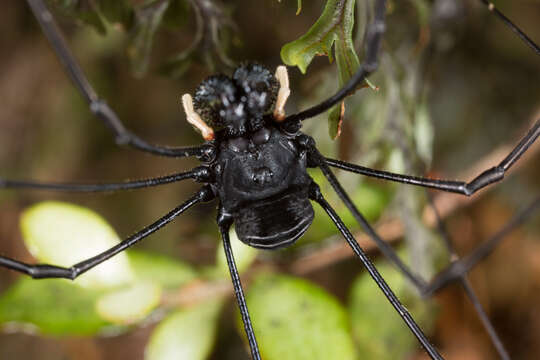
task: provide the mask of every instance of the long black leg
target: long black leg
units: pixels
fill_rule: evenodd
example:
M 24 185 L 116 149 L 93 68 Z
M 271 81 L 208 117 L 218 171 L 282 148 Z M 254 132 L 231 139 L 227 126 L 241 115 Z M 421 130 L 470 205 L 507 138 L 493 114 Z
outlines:
M 150 144 L 128 131 L 116 114 L 97 94 L 90 84 L 68 47 L 65 40 L 56 24 L 52 15 L 42 0 L 27 0 L 27 1 L 40 25 L 66 71 L 72 81 L 89 105 L 91 112 L 104 122 L 107 127 L 113 132 L 117 145 L 128 145 L 133 148 L 146 152 L 162 156 L 179 157 L 195 156 L 201 158 L 205 158 L 210 157 L 208 153 L 213 151 L 210 145 L 206 144 L 196 147 L 173 148 L 158 146 Z
M 78 263 L 68 268 L 45 264 L 36 264 L 34 265 L 21 262 L 1 256 L 0 257 L 0 266 L 20 272 L 31 276 L 36 279 L 47 278 L 58 278 L 75 279 L 80 275 L 133 245 L 166 225 L 176 217 L 197 203 L 211 200 L 214 196 L 212 191 L 207 187 L 202 187 L 194 196 L 153 223 L 124 240 L 115 246 L 93 257 Z
M 424 187 L 432 188 L 444 191 L 457 193 L 469 196 L 488 185 L 502 180 L 505 174 L 511 167 L 525 152 L 535 141 L 540 135 L 540 119 L 538 119 L 534 125 L 506 157 L 496 166 L 486 170 L 477 176 L 470 182 L 433 179 L 399 174 L 378 170 L 368 168 L 338 160 L 326 158 L 326 164 L 347 171 L 378 178 Z
M 251 321 L 244 294 L 239 274 L 235 262 L 229 238 L 229 230 L 233 220 L 228 216 L 224 215 L 220 208 L 217 221 L 222 238 L 225 253 L 235 293 L 247 337 L 253 360 L 261 360 L 257 342 Z
M 467 277 L 467 273 L 462 273 L 459 280 L 467 296 L 470 300 L 474 307 L 483 325 L 490 337 L 494 346 L 499 354 L 500 358 L 504 360 L 510 360 L 510 357 L 501 340 L 497 334 L 493 325 L 487 315 L 473 289 Z M 440 214 L 433 201 L 432 197 L 428 193 L 428 198 L 435 215 L 437 223 L 437 227 L 443 239 L 449 253 L 450 257 L 453 261 L 458 259 L 458 256 L 453 245 L 449 234 L 444 223 L 441 218 Z
M 327 213 L 346 240 L 354 252 L 362 262 L 366 269 L 389 301 L 421 344 L 432 359 L 443 359 L 436 349 L 429 341 L 423 332 L 414 320 L 406 308 L 402 305 L 393 292 L 374 266 L 346 226 L 336 212 L 324 198 L 321 193 L 318 185 L 313 183 L 310 192 L 310 198 L 318 202 Z
M 335 176 L 325 164 L 321 170 L 340 198 L 345 204 L 357 221 L 374 241 L 385 256 L 398 267 L 404 276 L 410 280 L 423 295 L 428 291 L 428 284 L 422 278 L 417 275 L 413 274 L 409 267 L 403 263 L 389 244 L 380 238 L 380 237 L 361 214 Z M 510 360 L 509 356 L 490 321 L 482 307 L 467 278 L 466 273 L 462 273 L 460 279 L 461 284 L 476 310 L 482 322 L 501 358 L 505 360 Z M 432 201 L 431 204 L 436 216 L 438 228 L 443 237 L 444 241 L 452 259 L 457 259 L 457 255 L 455 252 L 449 236 L 436 208 Z M 317 163 L 324 163 L 324 159 L 317 150 L 316 148 L 312 148 L 312 155 Z
M 532 214 L 540 208 L 540 196 L 534 199 L 532 203 L 519 212 L 494 235 L 488 240 L 478 247 L 475 251 L 459 260 L 455 261 L 444 270 L 439 273 L 428 286 L 425 294 L 429 296 L 467 273 L 475 266 L 484 259 L 491 254 L 498 244 L 512 231 L 518 226 L 525 222 Z
M 485 0 L 480 0 L 483 4 L 487 6 L 488 9 L 492 12 L 506 25 L 528 46 L 538 55 L 540 55 L 540 47 L 536 44 L 516 25 L 508 18 L 497 9 L 494 4 L 489 1 Z
M 374 240 L 384 255 L 399 268 L 404 275 L 411 281 L 424 296 L 428 293 L 431 296 L 432 292 L 427 283 L 420 277 L 412 273 L 408 266 L 404 264 L 394 251 L 389 244 L 383 241 L 360 213 L 333 174 L 322 168 L 325 175 L 341 199 L 346 205 L 357 221 L 364 229 L 369 236 Z M 505 360 L 509 360 L 510 358 L 503 344 L 490 321 L 465 274 L 467 273 L 462 273 L 459 280 L 464 289 L 466 294 L 475 308 L 480 319 L 501 358 Z M 444 226 L 435 208 L 438 226 L 447 246 L 452 258 L 457 259 L 456 255 Z M 519 225 L 515 223 L 514 226 Z
M 24 189 L 69 192 L 110 192 L 122 190 L 128 190 L 152 187 L 176 182 L 188 179 L 194 179 L 197 181 L 210 181 L 210 173 L 208 168 L 202 166 L 186 172 L 178 173 L 160 177 L 115 183 L 87 184 L 85 183 L 48 183 L 32 181 L 27 181 L 5 180 L 0 177 L 0 189 Z
M 376 244 L 381 251 L 403 274 L 407 278 L 416 286 L 422 294 L 427 285 L 426 281 L 417 275 L 414 274 L 409 268 L 396 254 L 390 245 L 382 239 L 380 237 L 369 223 L 354 204 L 335 176 L 326 164 L 324 158 L 314 146 L 310 146 L 310 154 L 313 160 L 320 168 L 326 178 L 334 189 L 337 194 L 352 214 L 356 220 L 362 227 L 367 234 Z

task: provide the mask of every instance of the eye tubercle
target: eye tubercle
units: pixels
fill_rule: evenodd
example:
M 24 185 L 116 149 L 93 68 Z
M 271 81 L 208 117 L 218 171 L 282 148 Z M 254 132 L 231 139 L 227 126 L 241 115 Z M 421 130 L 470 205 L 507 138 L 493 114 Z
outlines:
M 252 136 L 252 140 L 254 144 L 259 145 L 265 144 L 269 140 L 271 135 L 271 131 L 267 128 L 263 127 Z

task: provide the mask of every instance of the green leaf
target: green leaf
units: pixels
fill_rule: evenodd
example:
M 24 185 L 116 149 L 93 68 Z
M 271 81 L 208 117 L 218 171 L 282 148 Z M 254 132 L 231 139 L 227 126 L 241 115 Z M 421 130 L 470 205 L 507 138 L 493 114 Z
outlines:
M 155 308 L 159 305 L 162 291 L 160 285 L 147 282 L 140 282 L 126 288 L 110 292 L 99 298 L 96 303 L 96 311 L 102 318 L 116 324 L 127 325 L 135 323 L 143 319 Z
M 180 261 L 161 255 L 141 251 L 129 250 L 127 253 L 129 261 L 135 273 L 137 280 L 153 282 L 160 285 L 166 289 L 176 289 L 194 279 L 197 275 L 196 271 L 189 265 Z
M 363 359 L 401 359 L 408 358 L 413 352 L 418 351 L 420 346 L 417 340 L 411 333 L 399 315 L 381 292 L 368 273 L 364 273 L 355 280 L 351 290 L 350 301 L 350 311 L 354 337 Z M 435 318 L 433 306 L 419 297 L 401 274 L 396 271 L 392 266 L 386 263 L 379 263 L 376 267 L 389 285 L 425 332 L 429 332 L 430 324 L 429 320 Z
M 106 293 L 97 301 L 96 308 L 98 313 L 104 318 L 115 324 L 127 325 L 141 321 L 154 309 L 158 306 L 161 299 L 162 289 L 177 289 L 184 284 L 194 279 L 198 275 L 189 265 L 162 255 L 152 254 L 147 252 L 130 250 L 127 255 L 134 272 L 136 280 L 129 287 Z
M 331 48 L 335 45 L 334 49 L 337 62 L 338 74 L 338 84 L 341 88 L 357 71 L 360 65 L 358 57 L 355 51 L 352 36 L 354 24 L 354 10 L 355 0 L 328 0 L 322 14 L 313 26 L 300 38 L 283 46 L 281 53 L 282 60 L 285 64 L 298 67 L 304 73 L 314 57 L 318 55 L 327 55 L 332 62 L 333 58 Z M 329 134 L 332 139 L 339 137 L 341 122 L 344 115 L 344 104 L 340 103 L 331 108 L 328 114 Z
M 91 210 L 78 206 L 66 203 L 50 201 L 40 203 L 31 207 L 24 211 L 20 223 L 24 241 L 28 249 L 40 262 L 67 267 L 96 255 L 118 244 L 120 240 L 111 226 L 100 216 Z M 120 253 L 103 263 L 77 278 L 75 283 L 85 286 L 95 288 L 113 287 L 130 282 L 135 278 L 125 253 Z
M 100 317 L 94 309 L 94 304 L 101 292 L 86 289 L 73 284 L 66 280 L 57 279 L 47 280 L 36 280 L 29 278 L 21 278 L 0 297 L 0 323 L 5 325 L 10 324 L 12 329 L 28 329 L 28 324 L 32 324 L 40 333 L 51 335 L 94 335 L 110 324 Z
M 256 278 L 247 293 L 247 300 L 255 331 L 258 335 L 258 340 L 262 358 L 266 360 L 317 360 L 338 359 L 343 360 L 356 359 L 355 348 L 353 343 L 345 309 L 335 298 L 322 289 L 304 280 L 282 275 L 262 275 Z M 239 318 L 238 329 L 243 333 L 243 326 Z
M 215 342 L 216 332 L 219 315 L 222 304 L 222 300 L 215 300 L 202 303 L 196 306 L 178 311 L 169 315 L 157 326 L 152 335 L 146 348 L 145 356 L 145 360 L 202 360 L 207 359 L 211 352 Z
M 283 46 L 281 50 L 281 57 L 285 64 L 298 67 L 304 73 L 315 55 L 327 55 L 332 62 L 331 48 L 337 39 L 343 44 L 341 45 L 352 46 L 352 40 L 348 42 L 346 38 L 351 36 L 354 23 L 354 0 L 328 0 L 322 14 L 313 26 L 302 36 L 298 39 Z
M 235 261 L 237 268 L 240 273 L 248 269 L 255 259 L 258 253 L 257 249 L 249 246 L 241 242 L 233 228 L 232 227 L 229 233 L 232 250 L 234 255 Z M 220 273 L 224 276 L 229 277 L 229 270 L 223 247 L 218 245 L 216 257 L 217 268 Z
M 147 6 L 137 9 L 135 12 L 134 36 L 132 38 L 127 52 L 131 62 L 132 69 L 136 76 L 141 76 L 145 74 L 149 65 L 151 51 L 155 34 L 163 19 L 165 13 L 169 5 L 169 1 L 157 1 Z

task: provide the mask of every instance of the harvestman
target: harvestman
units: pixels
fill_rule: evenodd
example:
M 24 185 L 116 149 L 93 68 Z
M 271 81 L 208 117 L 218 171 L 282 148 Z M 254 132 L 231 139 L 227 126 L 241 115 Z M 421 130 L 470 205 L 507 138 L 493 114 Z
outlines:
M 385 29 L 386 0 L 376 0 L 373 22 L 367 27 L 365 60 L 355 75 L 336 94 L 319 104 L 299 113 L 285 116 L 284 105 L 290 92 L 286 68 L 280 65 L 274 75 L 262 65 L 250 63 L 239 66 L 231 77 L 220 75 L 209 77 L 198 86 L 194 99 L 188 93 L 181 98 L 187 119 L 202 135 L 205 141 L 201 146 L 172 148 L 149 144 L 126 129 L 113 110 L 97 95 L 71 53 L 52 16 L 42 0 L 26 0 L 72 81 L 89 104 L 90 110 L 113 132 L 117 144 L 157 155 L 179 158 L 193 156 L 201 161 L 202 165 L 189 171 L 156 178 L 112 184 L 67 184 L 0 180 L 0 187 L 92 192 L 143 188 L 191 179 L 205 184 L 194 196 L 159 219 L 107 251 L 67 268 L 45 264 L 32 265 L 0 256 L 0 265 L 36 278 L 75 278 L 153 233 L 196 204 L 219 199 L 217 220 L 239 307 L 253 358 L 261 359 L 227 233 L 234 222 L 239 239 L 248 245 L 260 248 L 271 249 L 290 245 L 304 234 L 314 217 L 311 199 L 324 209 L 389 301 L 432 359 L 442 358 L 375 268 L 335 211 L 328 203 L 305 169 L 318 167 L 342 200 L 387 257 L 425 294 L 431 294 L 452 280 L 461 279 L 468 290 L 465 274 L 492 249 L 508 229 L 520 222 L 540 204 L 538 199 L 523 212 L 519 214 L 494 238 L 470 257 L 455 262 L 432 282 L 427 283 L 413 274 L 399 259 L 388 245 L 382 241 L 351 201 L 329 167 L 333 167 L 360 174 L 470 196 L 483 187 L 502 180 L 506 172 L 540 135 L 540 119 L 536 122 L 509 155 L 496 166 L 486 170 L 469 182 L 430 179 L 375 170 L 325 157 L 317 150 L 314 140 L 300 131 L 302 122 L 327 110 L 351 94 L 366 77 L 377 69 L 381 39 Z M 481 1 L 539 55 L 540 48 L 489 2 Z M 508 357 L 496 335 L 492 336 L 502 358 Z M 486 327 L 491 334 L 492 328 L 488 320 Z M 478 306 L 473 293 L 470 298 Z M 480 308 L 480 317 L 486 316 Z

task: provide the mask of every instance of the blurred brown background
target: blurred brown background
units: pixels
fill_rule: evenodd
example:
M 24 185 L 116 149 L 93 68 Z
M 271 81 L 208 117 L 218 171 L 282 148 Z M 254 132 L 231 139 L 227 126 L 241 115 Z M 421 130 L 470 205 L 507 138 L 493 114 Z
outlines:
M 196 166 L 196 160 L 161 158 L 117 148 L 107 130 L 92 116 L 62 70 L 24 2 L 9 1 L 2 4 L 0 22 L 0 176 L 15 179 L 102 182 L 158 176 Z M 439 46 L 429 59 L 430 71 L 424 82 L 429 89 L 428 102 L 435 129 L 434 150 L 431 173 L 452 178 L 503 144 L 514 143 L 540 115 L 540 58 L 475 1 L 459 1 L 457 9 L 441 10 L 441 18 L 434 20 L 444 38 L 437 40 Z M 194 65 L 182 78 L 174 80 L 151 71 L 143 79 L 135 79 L 130 71 L 125 53 L 125 37 L 114 31 L 105 39 L 86 27 L 78 27 L 68 19 L 61 19 L 62 28 L 67 32 L 70 45 L 97 90 L 119 114 L 129 129 L 152 142 L 173 145 L 197 144 L 201 139 L 185 122 L 179 99 L 181 94 L 189 92 L 210 72 L 203 65 Z M 536 359 L 540 351 L 540 218 L 536 216 L 510 236 L 490 258 L 472 272 L 471 280 L 513 359 Z M 199 185 L 189 182 L 145 190 L 102 195 L 61 194 L 27 191 L 0 191 L 0 253 L 22 260 L 32 261 L 22 244 L 17 218 L 25 207 L 41 200 L 52 199 L 71 201 L 92 208 L 104 216 L 123 237 L 149 223 L 188 197 Z M 324 1 L 305 1 L 301 15 L 295 17 L 296 1 L 242 1 L 229 2 L 242 44 L 234 50 L 233 60 L 253 59 L 273 68 L 280 63 L 279 52 L 282 45 L 304 33 L 320 14 Z M 460 253 L 464 254 L 499 229 L 518 209 L 540 193 L 540 158 L 535 154 L 520 171 L 512 172 L 504 182 L 460 209 L 446 220 Z M 148 326 L 119 337 L 94 339 L 52 339 L 20 334 L 0 333 L 0 359 L 142 359 L 145 342 L 150 330 Z M 432 339 L 448 359 L 492 359 L 495 353 L 469 302 L 456 284 L 436 296 L 441 310 Z M 215 204 L 198 206 L 163 230 L 159 242 L 148 239 L 141 247 L 181 258 L 195 264 L 211 264 L 218 241 L 216 228 L 213 224 Z M 320 77 L 336 70 L 321 57 L 308 70 L 304 77 L 295 69 L 291 71 L 293 97 L 289 105 L 290 112 L 315 101 L 313 87 L 321 84 Z M 362 268 L 356 260 L 350 258 L 307 275 L 342 299 L 346 298 L 348 282 Z M 540 0 L 498 1 L 500 8 L 533 39 L 540 43 Z M 152 56 L 151 68 L 155 69 L 168 55 L 189 45 L 194 25 L 191 19 L 181 32 L 160 32 Z M 222 325 L 215 359 L 247 359 L 240 340 L 230 325 Z M 389 34 L 407 30 L 420 37 L 414 21 L 413 5 L 405 1 L 388 16 Z M 345 135 L 335 144 L 342 156 L 355 151 L 355 139 Z M 0 292 L 18 277 L 14 272 L 0 271 Z M 383 47 L 392 49 L 397 46 L 390 34 Z M 317 93 L 330 95 L 334 88 L 319 87 Z M 320 127 L 326 128 L 325 119 L 319 117 Z M 450 2 L 435 2 L 447 6 Z

